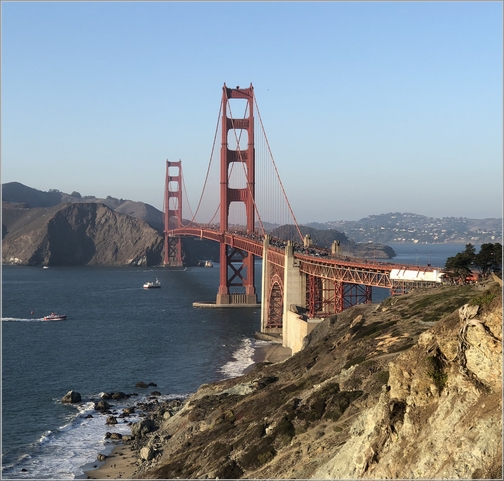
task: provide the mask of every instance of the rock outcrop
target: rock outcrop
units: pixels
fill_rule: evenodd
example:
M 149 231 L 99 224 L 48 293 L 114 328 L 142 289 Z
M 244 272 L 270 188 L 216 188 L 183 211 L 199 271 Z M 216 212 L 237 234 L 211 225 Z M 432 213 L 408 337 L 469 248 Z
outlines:
M 409 479 L 419 478 L 502 479 L 502 298 L 500 285 L 491 281 L 487 286 L 446 286 L 388 299 L 379 305 L 357 306 L 325 320 L 307 336 L 303 350 L 280 364 L 261 363 L 243 377 L 205 385 L 188 399 L 180 411 L 166 416 L 163 410 L 148 417 L 156 426 L 143 422 L 133 428 L 138 437 L 132 442 L 138 453 L 136 478 L 169 479 L 177 478 L 320 479 L 392 478 Z
M 80 393 L 71 390 L 62 398 L 61 402 L 64 403 L 77 403 L 81 402 L 81 397 Z
M 29 208 L 3 203 L 3 224 L 7 226 L 7 231 L 2 243 L 2 264 L 35 265 L 107 265 L 111 266 L 140 265 L 158 265 L 162 262 L 163 236 L 143 221 L 127 215 L 117 213 L 105 205 L 94 203 L 69 203 L 48 207 Z

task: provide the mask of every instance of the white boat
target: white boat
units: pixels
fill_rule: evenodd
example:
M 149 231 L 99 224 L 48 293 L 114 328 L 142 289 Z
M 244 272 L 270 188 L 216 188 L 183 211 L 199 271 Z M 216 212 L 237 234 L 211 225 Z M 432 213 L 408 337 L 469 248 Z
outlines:
M 205 261 L 199 261 L 198 264 L 199 267 L 213 267 L 213 264 L 211 260 L 207 260 Z
M 150 281 L 144 283 L 143 287 L 147 289 L 154 288 L 160 288 L 161 286 L 161 284 L 157 277 L 156 280 L 154 282 Z
M 60 315 L 56 313 L 52 312 L 50 315 L 46 316 L 44 316 L 43 320 L 46 321 L 47 321 L 63 320 L 67 318 L 67 315 Z

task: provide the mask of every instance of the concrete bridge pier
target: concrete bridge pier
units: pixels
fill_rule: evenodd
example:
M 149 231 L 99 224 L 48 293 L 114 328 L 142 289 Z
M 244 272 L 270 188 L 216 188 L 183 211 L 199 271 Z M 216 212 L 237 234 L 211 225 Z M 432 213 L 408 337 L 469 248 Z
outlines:
M 294 254 L 294 247 L 292 242 L 288 242 L 285 252 L 284 275 L 284 297 L 282 327 L 282 342 L 284 347 L 290 348 L 293 354 L 302 349 L 304 339 L 322 319 L 316 318 L 310 319 L 306 310 L 307 298 L 307 275 L 301 272 L 299 260 L 295 259 Z
M 298 352 L 302 349 L 303 341 L 305 337 L 322 319 L 309 319 L 306 313 L 306 308 L 307 276 L 300 271 L 300 262 L 294 258 L 294 248 L 292 242 L 288 242 L 285 252 L 284 277 L 284 298 L 282 328 L 282 336 L 283 346 L 291 349 L 292 353 Z

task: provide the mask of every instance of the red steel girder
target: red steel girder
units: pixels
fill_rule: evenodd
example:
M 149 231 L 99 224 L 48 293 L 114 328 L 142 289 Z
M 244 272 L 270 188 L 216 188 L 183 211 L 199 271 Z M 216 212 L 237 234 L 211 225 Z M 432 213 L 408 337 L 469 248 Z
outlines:
M 366 270 L 361 267 L 339 264 L 314 258 L 313 260 L 306 256 L 297 256 L 300 260 L 300 270 L 304 273 L 313 276 L 347 283 L 373 286 L 377 287 L 392 288 L 392 283 L 390 277 L 390 269 L 385 269 L 382 267 L 376 267 L 370 263 Z
M 344 284 L 343 287 L 343 296 L 344 304 L 341 310 L 346 309 L 359 304 L 364 304 L 372 301 L 372 287 L 368 285 Z

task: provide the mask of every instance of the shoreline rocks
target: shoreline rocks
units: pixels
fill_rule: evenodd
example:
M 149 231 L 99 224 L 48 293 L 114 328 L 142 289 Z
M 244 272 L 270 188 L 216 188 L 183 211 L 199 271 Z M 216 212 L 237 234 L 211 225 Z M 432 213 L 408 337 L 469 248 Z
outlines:
M 62 398 L 61 402 L 64 403 L 77 403 L 81 402 L 81 397 L 80 393 L 71 390 Z

